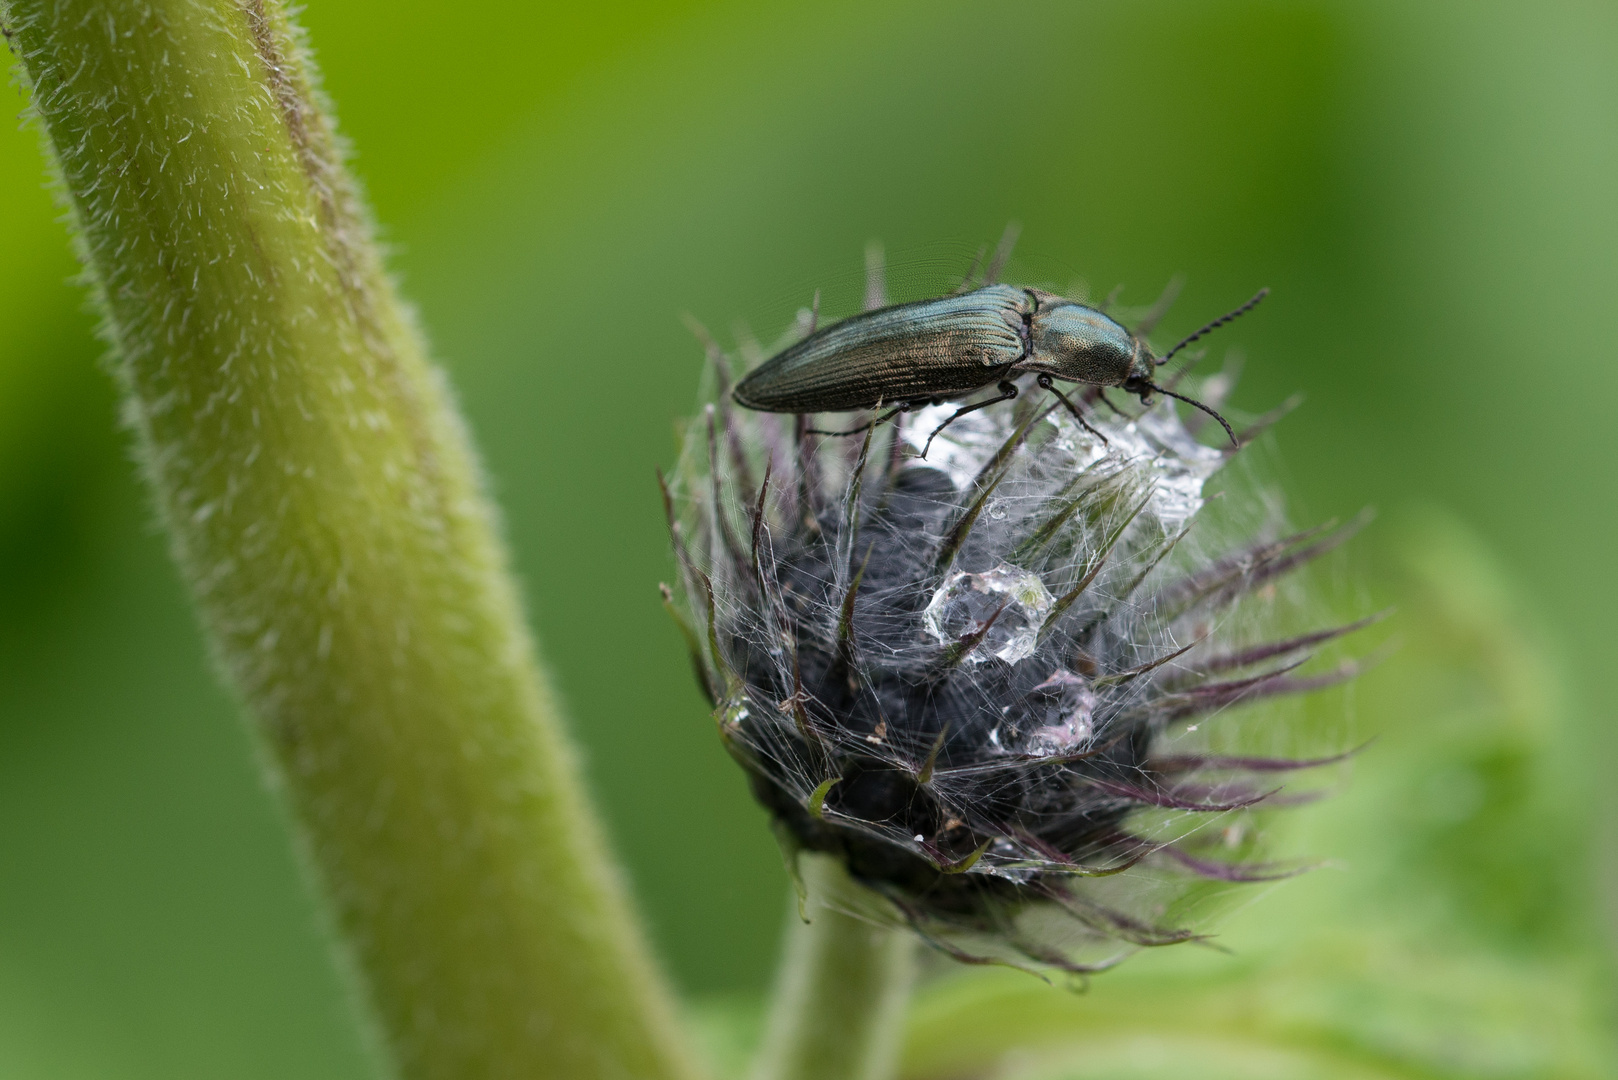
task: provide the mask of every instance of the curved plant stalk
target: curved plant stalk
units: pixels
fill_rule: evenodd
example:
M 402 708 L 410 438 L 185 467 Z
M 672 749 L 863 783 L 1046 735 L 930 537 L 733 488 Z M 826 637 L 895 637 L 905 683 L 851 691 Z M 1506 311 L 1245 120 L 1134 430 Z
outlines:
M 785 951 L 762 1046 L 753 1071 L 753 1080 L 886 1080 L 896 1073 L 912 981 L 915 940 L 908 928 L 868 921 L 850 913 L 869 906 L 874 898 L 857 895 L 862 890 L 835 859 L 805 852 L 799 855 L 799 867 L 809 898 L 808 922 L 794 910 L 787 930 Z
M 475 460 L 448 394 L 384 271 L 294 30 L 276 0 L 0 0 L 0 16 L 30 84 L 96 291 L 142 463 L 219 665 L 254 717 L 272 776 L 290 807 L 393 1067 L 411 1079 L 691 1076 L 672 1013 L 586 803 L 555 703 L 537 667 Z

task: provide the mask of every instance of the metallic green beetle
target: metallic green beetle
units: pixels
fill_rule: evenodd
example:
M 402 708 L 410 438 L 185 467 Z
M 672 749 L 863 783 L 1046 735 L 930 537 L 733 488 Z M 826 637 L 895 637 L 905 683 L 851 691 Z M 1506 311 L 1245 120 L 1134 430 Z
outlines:
M 1000 395 L 958 409 L 933 435 L 962 415 L 1017 396 L 1016 376 L 1034 373 L 1038 385 L 1055 393 L 1080 423 L 1099 437 L 1073 402 L 1053 385 L 1055 380 L 1122 389 L 1148 403 L 1153 392 L 1183 400 L 1216 418 L 1235 444 L 1233 429 L 1215 410 L 1153 382 L 1153 372 L 1182 348 L 1254 307 L 1268 293 L 1265 289 L 1240 308 L 1212 322 L 1158 358 L 1146 342 L 1100 310 L 1042 290 L 995 284 L 960 294 L 885 307 L 857 315 L 814 332 L 760 365 L 734 388 L 735 402 L 753 410 L 790 413 L 831 412 L 896 406 L 873 424 L 918 406 L 958 398 L 995 383 Z

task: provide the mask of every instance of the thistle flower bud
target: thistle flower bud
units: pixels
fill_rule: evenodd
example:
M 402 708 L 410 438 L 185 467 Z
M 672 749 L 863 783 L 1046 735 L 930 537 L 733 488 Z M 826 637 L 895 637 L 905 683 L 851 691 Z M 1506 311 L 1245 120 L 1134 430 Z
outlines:
M 1030 382 L 1016 400 L 965 415 L 921 449 L 953 405 L 919 410 L 850 438 L 813 435 L 804 418 L 740 411 L 729 403 L 730 359 L 711 344 L 714 401 L 690 427 L 679 464 L 663 491 L 679 567 L 680 596 L 665 588 L 728 750 L 741 763 L 787 845 L 833 854 L 934 946 L 962 960 L 1085 973 L 1113 964 L 1134 948 L 1193 938 L 1192 908 L 1214 885 L 1278 877 L 1294 868 L 1256 860 L 1249 817 L 1291 771 L 1330 762 L 1230 753 L 1208 718 L 1244 703 L 1324 686 L 1354 674 L 1352 663 L 1318 675 L 1296 673 L 1313 648 L 1362 624 L 1276 638 L 1274 627 L 1299 620 L 1279 579 L 1346 538 L 1356 525 L 1287 534 L 1267 494 L 1222 499 L 1218 515 L 1207 512 L 1209 482 L 1231 455 L 1200 443 L 1165 399 L 1136 417 L 1104 412 L 1090 391 L 1092 434 Z

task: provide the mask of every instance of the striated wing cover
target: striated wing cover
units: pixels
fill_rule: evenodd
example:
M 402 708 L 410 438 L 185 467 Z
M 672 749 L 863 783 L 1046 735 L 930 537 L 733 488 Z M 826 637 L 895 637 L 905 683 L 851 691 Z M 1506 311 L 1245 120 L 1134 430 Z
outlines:
M 734 398 L 747 408 L 778 412 L 838 411 L 964 395 L 992 382 L 999 371 L 1023 357 L 1021 326 L 1026 297 L 1020 288 L 998 285 L 959 295 L 898 305 L 858 315 L 820 330 L 765 362 L 737 386 Z

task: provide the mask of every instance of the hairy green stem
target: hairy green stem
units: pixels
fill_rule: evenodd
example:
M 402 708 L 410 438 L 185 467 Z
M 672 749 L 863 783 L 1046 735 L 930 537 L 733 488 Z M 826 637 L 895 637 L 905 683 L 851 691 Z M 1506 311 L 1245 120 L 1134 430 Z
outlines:
M 809 895 L 808 923 L 794 909 L 789 920 L 785 953 L 753 1080 L 887 1080 L 896 1070 L 912 978 L 914 943 L 911 931 L 849 914 L 871 906 L 873 899 L 851 880 L 841 864 L 825 856 L 801 854 L 799 868 Z
M 277 0 L 0 0 L 0 11 L 60 171 L 148 479 L 220 666 L 247 706 L 346 946 L 346 954 L 393 1069 L 410 1079 L 668 1077 L 691 1076 L 670 1004 L 610 865 L 547 686 L 538 670 L 476 463 L 447 391 L 385 273 L 295 32 Z

